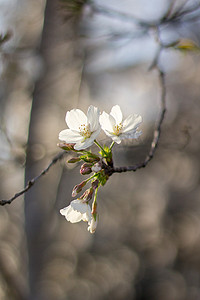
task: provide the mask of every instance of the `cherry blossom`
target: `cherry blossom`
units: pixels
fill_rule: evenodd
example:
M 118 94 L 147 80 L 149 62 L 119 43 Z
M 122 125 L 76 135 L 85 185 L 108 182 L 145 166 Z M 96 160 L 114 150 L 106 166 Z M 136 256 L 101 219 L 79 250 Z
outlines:
M 97 227 L 98 221 L 98 217 L 96 214 L 96 220 L 93 215 L 91 221 L 88 222 L 89 227 L 88 225 L 88 231 L 91 233 L 95 233 Z
M 138 131 L 138 128 L 142 121 L 142 117 L 139 115 L 133 114 L 129 115 L 126 119 L 123 120 L 123 116 L 120 108 L 119 105 L 116 105 L 112 107 L 110 114 L 103 112 L 100 116 L 99 120 L 102 128 L 107 136 L 108 136 L 113 139 L 112 140 L 118 144 L 120 144 L 122 139 L 128 138 L 130 139 L 134 139 L 138 138 L 141 134 L 141 131 Z
M 91 146 L 99 134 L 101 129 L 99 122 L 99 116 L 100 114 L 99 109 L 91 105 L 90 105 L 87 112 L 87 116 L 79 109 L 71 109 L 73 110 L 67 112 L 65 120 L 69 128 L 69 129 L 62 130 L 59 134 L 59 139 L 67 143 L 71 143 L 75 144 L 74 147 L 75 150 L 80 150 L 85 149 Z
M 72 201 L 71 201 L 70 205 L 60 210 L 61 215 L 65 216 L 66 220 L 72 223 L 76 223 L 82 221 L 88 222 L 89 225 L 92 220 L 92 217 L 91 210 L 90 206 L 81 199 L 77 199 Z

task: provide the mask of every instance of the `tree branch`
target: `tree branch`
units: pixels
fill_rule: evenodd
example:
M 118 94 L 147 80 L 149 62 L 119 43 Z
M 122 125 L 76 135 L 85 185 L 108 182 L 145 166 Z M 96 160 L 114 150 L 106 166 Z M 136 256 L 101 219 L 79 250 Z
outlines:
M 145 21 L 137 17 L 132 14 L 124 13 L 111 8 L 100 5 L 96 5 L 91 0 L 90 6 L 93 12 L 96 13 L 102 14 L 109 17 L 119 19 L 123 21 L 130 22 L 138 26 L 139 27 L 149 29 L 154 28 L 163 24 L 176 22 L 180 21 L 181 22 L 184 17 L 193 13 L 199 9 L 200 7 L 200 2 L 199 2 L 194 5 L 184 9 L 185 4 L 186 5 L 187 1 L 186 1 L 172 13 L 173 8 L 175 4 L 175 0 L 170 4 L 168 9 L 161 19 L 159 19 L 151 22 L 149 21 Z M 190 16 L 192 17 L 187 20 L 189 21 L 193 21 L 194 16 Z
M 0 205 L 2 206 L 8 204 L 10 204 L 16 199 L 25 193 L 34 185 L 37 180 L 48 172 L 50 168 L 54 165 L 60 160 L 62 159 L 67 152 L 65 151 L 61 151 L 63 152 L 58 153 L 52 160 L 48 166 L 43 170 L 42 170 L 40 174 L 33 178 L 29 181 L 28 182 L 24 189 L 17 193 L 11 198 L 7 200 L 0 200 Z
M 153 67 L 157 69 L 159 73 L 159 77 L 161 89 L 161 100 L 160 98 L 161 106 L 161 110 L 159 118 L 157 124 L 155 128 L 151 145 L 149 152 L 144 161 L 133 166 L 129 166 L 113 168 L 111 172 L 111 174 L 116 173 L 120 173 L 130 171 L 135 171 L 141 168 L 144 168 L 151 160 L 154 156 L 156 149 L 157 149 L 160 136 L 161 132 L 161 127 L 165 116 L 166 110 L 166 93 L 165 76 L 164 72 L 160 70 L 157 64 L 153 66 Z

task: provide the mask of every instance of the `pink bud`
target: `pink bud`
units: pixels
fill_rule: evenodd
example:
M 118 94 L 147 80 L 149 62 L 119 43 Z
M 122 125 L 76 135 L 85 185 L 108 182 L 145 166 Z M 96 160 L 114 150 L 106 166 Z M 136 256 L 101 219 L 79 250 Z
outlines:
M 81 176 L 82 175 L 86 175 L 91 173 L 92 171 L 90 167 L 84 167 L 86 168 L 81 168 L 80 171 Z
M 99 180 L 97 179 L 92 182 L 92 187 L 94 191 L 99 185 Z
M 75 152 L 74 147 L 75 144 L 70 143 L 66 143 L 62 142 L 64 143 L 59 143 L 56 145 L 64 150 L 68 151 L 73 150 L 74 150 Z
M 83 202 L 89 202 L 92 198 L 93 192 L 94 192 L 93 188 L 90 188 L 86 190 L 81 197 L 82 200 L 83 198 Z
M 82 182 L 74 187 L 72 191 L 72 197 L 75 197 L 78 193 L 82 191 L 82 188 L 86 185 L 87 181 L 82 181 Z
M 88 163 L 83 163 L 85 164 L 81 165 L 80 174 L 82 175 L 86 175 L 91 173 L 92 172 L 91 168 L 92 164 Z

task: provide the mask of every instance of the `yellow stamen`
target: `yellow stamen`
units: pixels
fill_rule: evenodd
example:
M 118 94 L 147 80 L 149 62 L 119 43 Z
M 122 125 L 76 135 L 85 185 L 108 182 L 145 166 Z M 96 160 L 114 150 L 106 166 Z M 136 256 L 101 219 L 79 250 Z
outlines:
M 89 124 L 87 125 L 83 124 L 79 127 L 80 135 L 81 135 L 85 138 L 89 138 L 91 135 L 92 134 L 90 130 L 90 125 Z
M 123 127 L 122 123 L 120 121 L 120 123 L 114 126 L 113 130 L 114 134 L 118 136 L 119 135 L 121 134 Z

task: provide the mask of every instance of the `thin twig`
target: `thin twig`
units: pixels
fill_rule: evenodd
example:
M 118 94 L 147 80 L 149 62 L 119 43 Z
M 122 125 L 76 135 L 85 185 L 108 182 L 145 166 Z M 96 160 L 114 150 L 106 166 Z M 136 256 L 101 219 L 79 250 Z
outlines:
M 113 168 L 111 173 L 120 173 L 130 171 L 135 171 L 141 168 L 144 168 L 151 160 L 154 156 L 156 149 L 157 149 L 160 136 L 161 132 L 161 126 L 163 122 L 165 116 L 166 110 L 166 93 L 165 76 L 164 72 L 160 70 L 158 66 L 157 65 L 154 67 L 158 69 L 161 89 L 161 110 L 157 125 L 154 131 L 154 133 L 150 149 L 148 154 L 143 162 L 136 164 L 133 166 L 129 166 L 119 167 Z
M 67 152 L 65 151 L 61 151 L 63 152 L 58 153 L 52 160 L 48 166 L 43 170 L 42 171 L 40 174 L 33 178 L 29 181 L 28 182 L 24 189 L 17 193 L 11 198 L 7 200 L 0 200 L 0 205 L 2 206 L 7 204 L 11 204 L 15 199 L 19 197 L 25 193 L 34 185 L 37 180 L 48 172 L 50 168 L 54 165 L 60 160 L 62 159 Z
M 139 26 L 144 27 L 149 27 L 154 26 L 154 23 L 146 22 L 142 20 L 141 20 L 132 14 L 130 14 L 124 13 L 114 9 L 100 5 L 93 4 L 91 1 L 90 5 L 93 11 L 93 12 L 105 15 L 106 16 L 115 18 L 120 19 L 126 22 L 130 22 Z
M 187 1 L 184 2 L 180 7 L 176 9 L 174 13 L 172 13 L 173 8 L 175 3 L 175 1 L 171 4 L 166 12 L 162 18 L 158 20 L 152 21 L 145 21 L 131 14 L 124 13 L 116 10 L 109 7 L 105 7 L 101 5 L 97 5 L 95 4 L 91 1 L 90 5 L 93 11 L 93 12 L 105 15 L 106 16 L 122 20 L 123 21 L 130 22 L 138 26 L 139 27 L 149 30 L 158 26 L 160 26 L 164 24 L 167 24 L 180 21 L 181 22 L 184 17 L 196 11 L 200 8 L 200 2 L 197 3 L 197 4 L 190 7 L 184 9 L 185 4 L 186 5 Z M 194 15 L 192 19 L 192 17 L 187 20 L 189 21 L 193 21 Z

